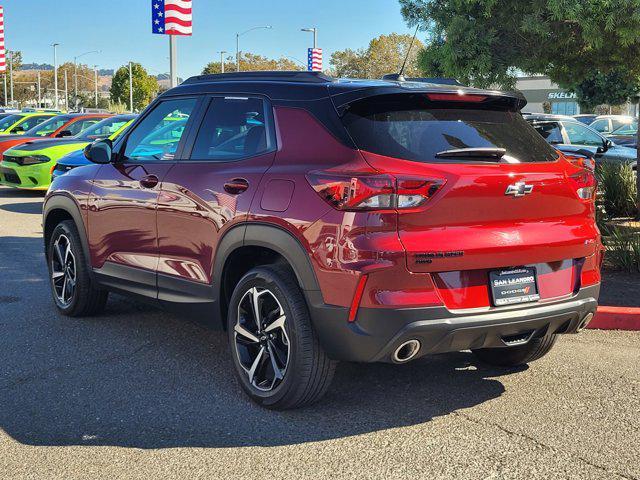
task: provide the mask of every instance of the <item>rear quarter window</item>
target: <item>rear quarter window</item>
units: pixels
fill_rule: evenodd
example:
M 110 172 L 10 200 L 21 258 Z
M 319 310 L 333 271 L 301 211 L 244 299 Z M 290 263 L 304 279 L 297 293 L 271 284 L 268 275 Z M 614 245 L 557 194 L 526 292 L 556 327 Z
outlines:
M 558 156 L 554 149 L 515 111 L 483 109 L 471 104 L 452 105 L 431 102 L 422 95 L 407 94 L 372 97 L 353 103 L 343 117 L 343 123 L 359 149 L 382 155 L 421 162 L 451 162 L 451 159 L 436 159 L 436 153 L 453 149 L 476 148 L 504 148 L 506 152 L 505 158 L 512 162 L 543 162 L 554 161 Z

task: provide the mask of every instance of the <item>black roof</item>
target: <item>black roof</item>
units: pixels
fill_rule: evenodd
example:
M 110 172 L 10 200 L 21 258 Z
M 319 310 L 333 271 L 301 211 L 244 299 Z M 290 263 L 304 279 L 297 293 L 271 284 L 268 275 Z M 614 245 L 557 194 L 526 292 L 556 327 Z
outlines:
M 169 96 L 194 93 L 257 93 L 266 95 L 273 100 L 290 101 L 307 101 L 331 98 L 338 110 L 345 105 L 362 98 L 377 95 L 400 93 L 457 93 L 473 95 L 482 95 L 511 101 L 513 108 L 520 110 L 526 103 L 524 96 L 518 92 L 504 92 L 496 90 L 485 90 L 457 85 L 450 81 L 446 83 L 435 83 L 438 79 L 421 79 L 417 81 L 375 80 L 343 79 L 330 77 L 320 72 L 290 71 L 265 71 L 263 72 L 238 72 L 221 74 L 201 75 L 189 78 L 179 86 L 165 92 L 162 96 Z

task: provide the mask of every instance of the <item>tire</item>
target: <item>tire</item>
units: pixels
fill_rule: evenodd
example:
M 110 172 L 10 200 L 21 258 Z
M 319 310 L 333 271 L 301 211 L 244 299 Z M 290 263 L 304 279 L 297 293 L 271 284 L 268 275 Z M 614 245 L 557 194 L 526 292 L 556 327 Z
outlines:
M 306 301 L 293 273 L 286 267 L 274 265 L 253 268 L 237 284 L 230 299 L 227 322 L 231 355 L 235 373 L 243 389 L 252 400 L 261 406 L 275 410 L 281 410 L 297 408 L 316 402 L 325 394 L 332 380 L 337 362 L 329 359 L 321 347 L 312 325 Z M 254 298 L 257 298 L 259 315 L 262 320 L 260 329 L 255 325 Z M 282 374 L 276 376 L 276 370 Z
M 556 335 L 547 335 L 543 337 L 532 339 L 525 345 L 510 347 L 492 348 L 473 350 L 473 352 L 479 360 L 490 365 L 508 367 L 524 365 L 536 360 L 547 354 L 552 348 L 557 340 Z
M 99 288 L 93 284 L 86 259 L 82 250 L 80 237 L 77 228 L 72 220 L 64 220 L 56 226 L 47 245 L 47 258 L 50 282 L 53 299 L 58 309 L 63 315 L 71 317 L 78 317 L 94 315 L 102 311 L 107 303 L 108 292 Z M 73 268 L 73 273 L 65 268 L 68 266 Z M 63 262 L 66 257 L 67 261 L 63 267 Z M 67 254 L 67 245 L 70 254 Z M 73 263 L 69 263 L 70 258 Z

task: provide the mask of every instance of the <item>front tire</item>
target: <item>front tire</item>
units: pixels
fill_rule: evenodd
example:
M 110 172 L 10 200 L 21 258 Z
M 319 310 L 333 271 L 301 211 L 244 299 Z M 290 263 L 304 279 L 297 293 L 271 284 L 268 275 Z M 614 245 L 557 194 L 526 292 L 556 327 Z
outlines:
M 336 363 L 328 358 L 320 345 L 312 326 L 307 304 L 294 275 L 286 267 L 271 265 L 252 269 L 240 280 L 235 288 L 230 301 L 227 322 L 232 359 L 237 377 L 243 389 L 251 399 L 261 406 L 276 410 L 297 408 L 316 402 L 326 393 L 334 374 Z
M 473 350 L 473 352 L 479 360 L 490 365 L 506 367 L 513 367 L 527 364 L 540 358 L 547 354 L 553 347 L 557 339 L 557 335 L 547 335 L 543 337 L 531 339 L 527 344 L 513 347 L 491 348 Z
M 81 247 L 81 240 L 74 222 L 66 219 L 55 227 L 48 244 L 47 255 L 51 288 L 54 301 L 59 311 L 64 315 L 72 317 L 90 316 L 103 310 L 107 302 L 108 292 L 96 287 L 91 280 L 88 265 Z

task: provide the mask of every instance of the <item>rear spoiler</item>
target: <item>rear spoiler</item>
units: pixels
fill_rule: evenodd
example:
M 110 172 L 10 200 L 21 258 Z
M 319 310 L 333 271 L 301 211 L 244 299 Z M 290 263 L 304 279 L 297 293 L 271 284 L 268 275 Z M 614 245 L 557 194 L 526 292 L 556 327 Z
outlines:
M 429 84 L 422 82 L 389 82 L 389 86 L 368 86 L 361 89 L 346 91 L 333 91 L 329 85 L 329 93 L 338 113 L 341 117 L 352 103 L 370 97 L 399 94 L 424 94 L 438 99 L 437 101 L 445 101 L 449 96 L 453 102 L 458 97 L 464 97 L 470 100 L 479 107 L 491 104 L 498 105 L 511 111 L 519 111 L 528 103 L 520 92 L 506 92 L 494 90 L 485 90 L 466 87 L 460 87 L 438 84 Z M 481 102 L 475 100 L 484 97 Z

